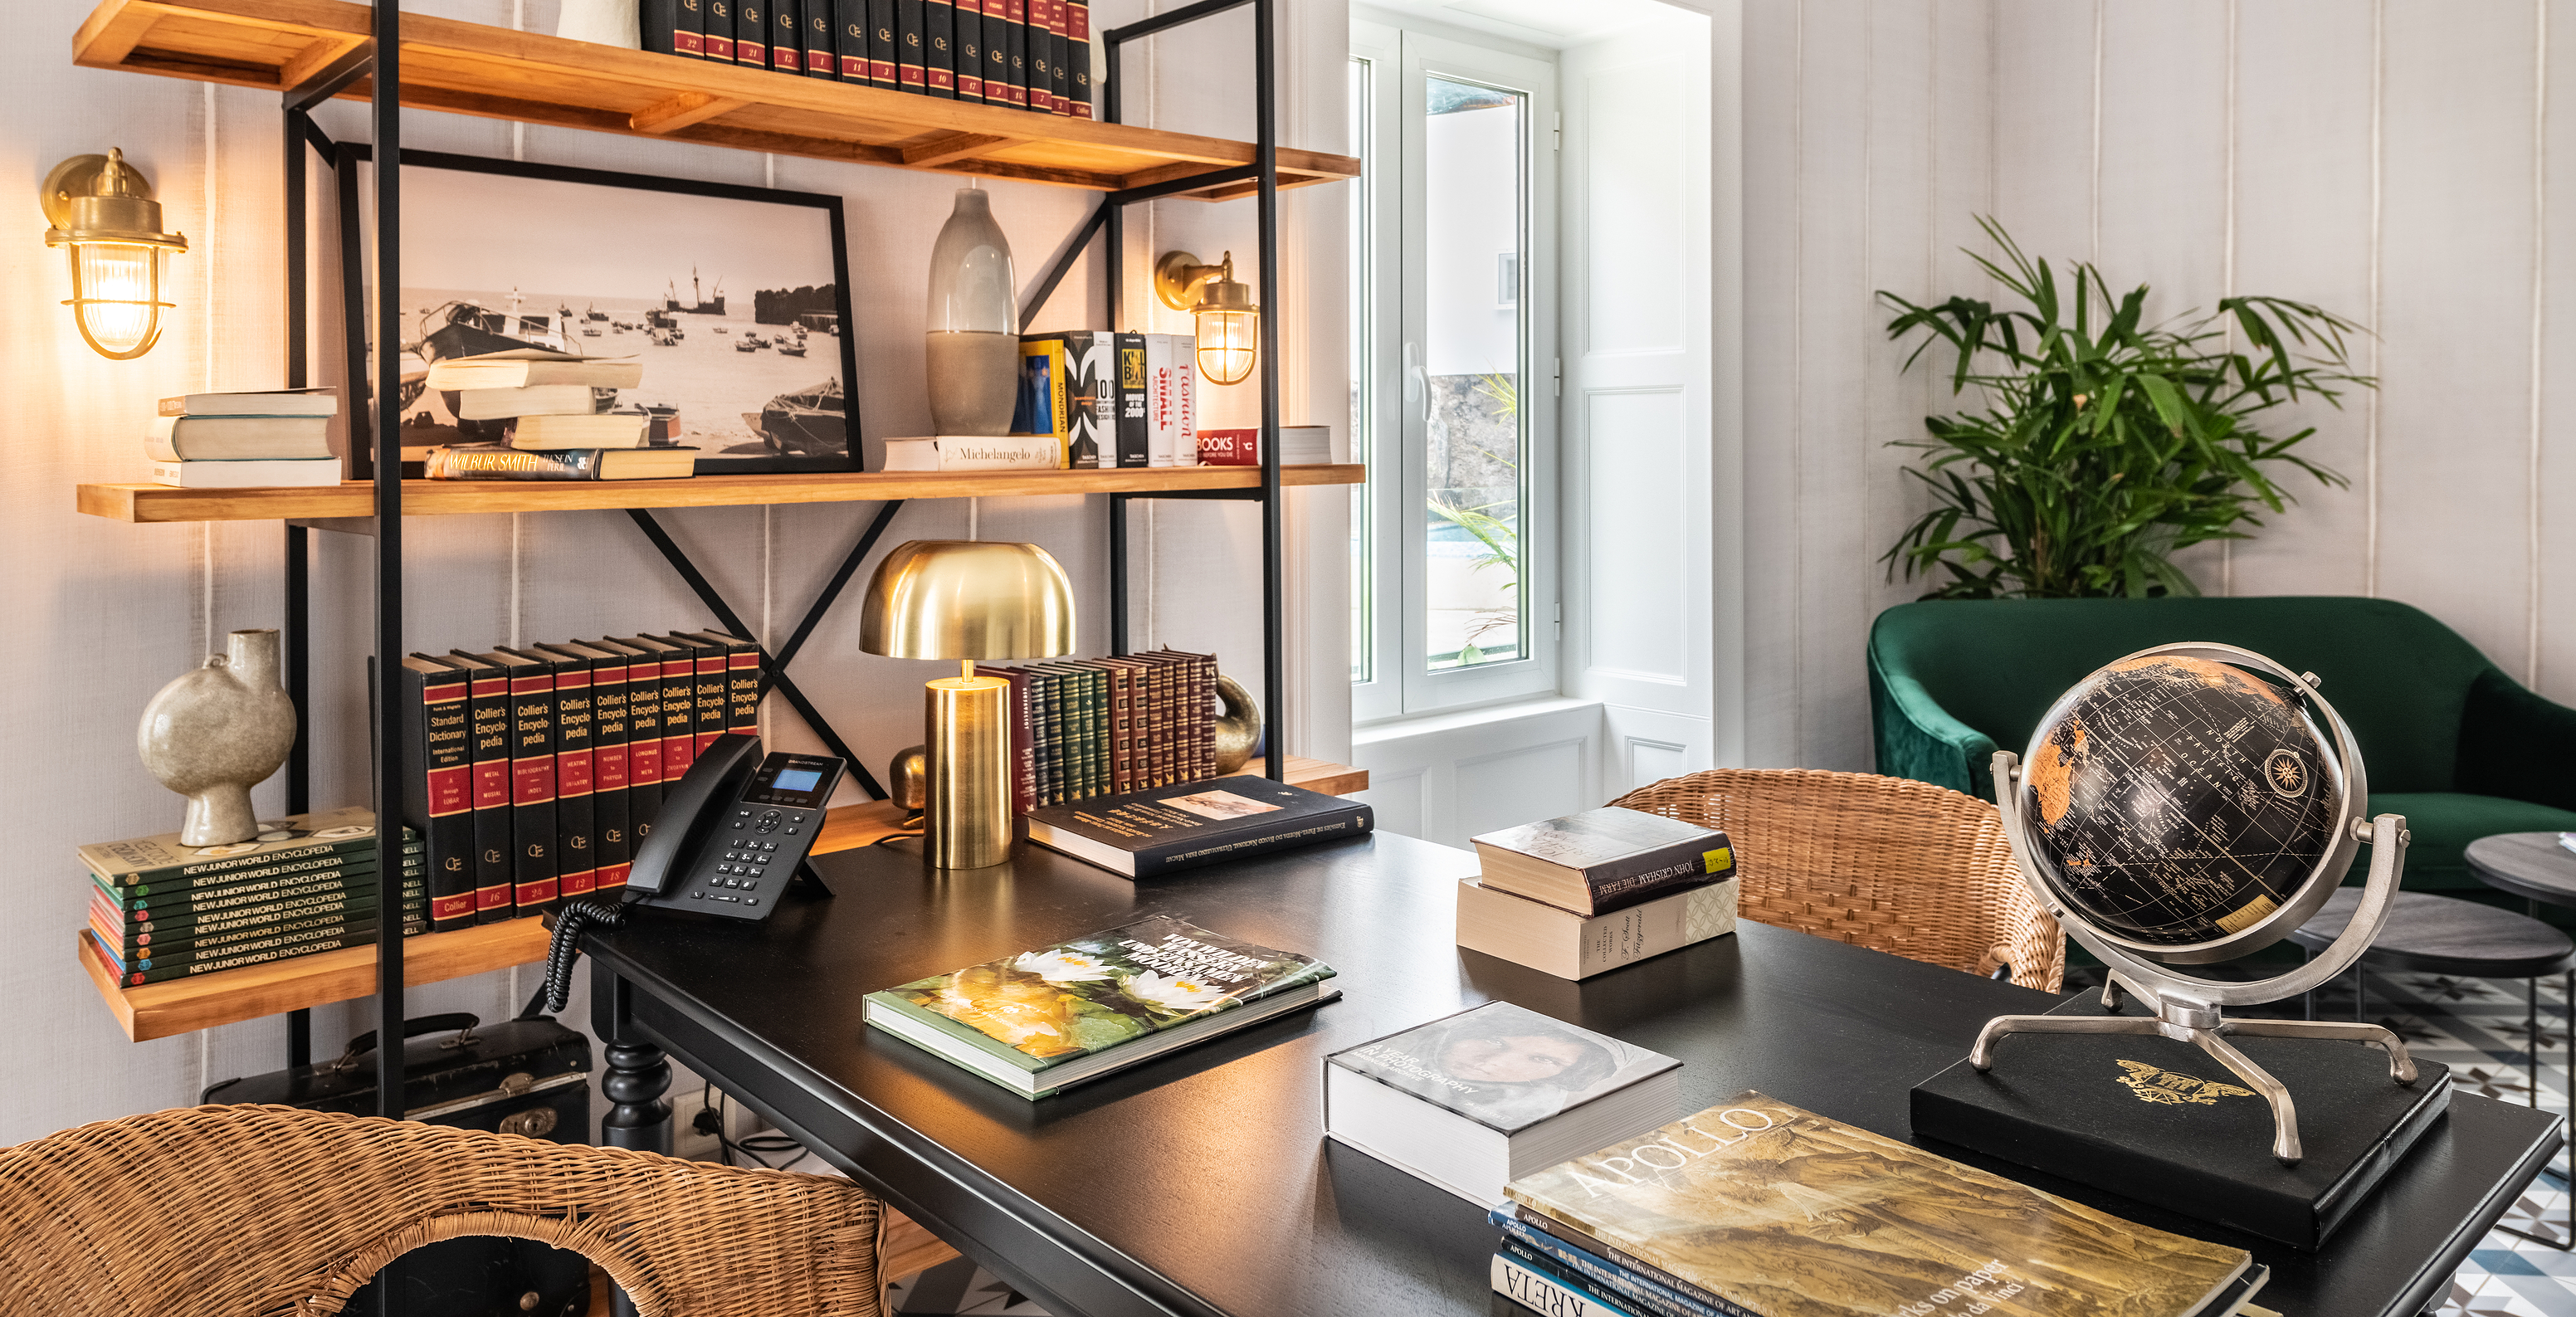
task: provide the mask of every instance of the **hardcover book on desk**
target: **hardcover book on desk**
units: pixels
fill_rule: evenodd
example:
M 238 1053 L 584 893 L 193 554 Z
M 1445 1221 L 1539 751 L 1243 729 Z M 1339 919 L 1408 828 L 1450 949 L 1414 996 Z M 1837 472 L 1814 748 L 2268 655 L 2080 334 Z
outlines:
M 1164 787 L 1039 808 L 1025 815 L 1028 839 L 1129 878 L 1139 878 L 1327 841 L 1368 835 L 1373 827 L 1373 810 L 1366 804 L 1317 793 L 1262 777 L 1245 775 Z
M 1481 861 L 1483 884 L 1588 916 L 1620 909 L 1707 879 L 1730 875 L 1734 870 L 1733 848 L 1725 833 L 1682 821 L 1613 805 L 1564 817 L 1510 828 L 1471 838 Z
M 1326 1062 L 1326 1136 L 1485 1207 L 1499 1199 L 1507 1182 L 1575 1155 L 1666 1124 L 1680 1114 L 1679 1060 L 1501 1002 L 1492 1002 L 1333 1054 Z
M 1033 1100 L 1184 1047 L 1340 995 L 1324 986 L 1336 971 L 1316 959 L 1229 938 L 1168 915 L 1156 917 L 867 995 L 866 1022 Z
M 1973 1311 L 2058 1317 L 2195 1317 L 2233 1312 L 2250 1291 L 2251 1254 L 2138 1225 L 1747 1090 L 1725 1104 L 1517 1180 L 1493 1218 L 1505 1230 L 1504 1256 L 1525 1267 L 1586 1278 L 1658 1317 L 1754 1314 L 1760 1317 L 1846 1317 L 1854 1313 L 1942 1314 Z
M 1609 913 L 1590 917 L 1487 886 L 1473 879 L 1460 881 L 1457 904 L 1457 945 L 1566 979 L 1579 980 L 1735 931 L 1739 883 L 1730 872 Z

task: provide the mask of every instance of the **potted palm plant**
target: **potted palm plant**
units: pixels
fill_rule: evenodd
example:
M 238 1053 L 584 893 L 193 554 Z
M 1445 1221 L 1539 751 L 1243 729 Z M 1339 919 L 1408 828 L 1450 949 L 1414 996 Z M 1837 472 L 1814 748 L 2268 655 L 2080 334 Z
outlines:
M 1953 397 L 1974 393 L 1982 407 L 1925 419 L 1928 438 L 1892 441 L 1924 455 L 1906 470 L 1931 490 L 1933 503 L 1883 556 L 1891 574 L 1928 578 L 1927 598 L 2138 596 L 2199 593 L 2170 555 L 2195 543 L 2245 538 L 2294 500 L 2273 477 L 2295 469 L 2333 487 L 2346 478 L 2295 451 L 2315 430 L 2270 434 L 2266 413 L 2305 398 L 2337 402 L 2345 387 L 2375 388 L 2375 380 L 2350 370 L 2346 337 L 2365 330 L 2314 305 L 2266 296 L 2228 297 L 2215 311 L 2145 324 L 2146 285 L 2117 297 L 2092 264 L 2074 264 L 2072 289 L 2062 289 L 2050 262 L 2029 258 L 1994 219 L 1979 217 L 2004 263 L 1967 253 L 2022 305 L 2005 308 L 1958 295 L 1927 307 L 1882 290 L 1879 299 L 1898 313 L 1887 326 L 1892 340 L 1921 335 L 1904 368 L 1911 370 L 1936 343 L 1951 349 Z

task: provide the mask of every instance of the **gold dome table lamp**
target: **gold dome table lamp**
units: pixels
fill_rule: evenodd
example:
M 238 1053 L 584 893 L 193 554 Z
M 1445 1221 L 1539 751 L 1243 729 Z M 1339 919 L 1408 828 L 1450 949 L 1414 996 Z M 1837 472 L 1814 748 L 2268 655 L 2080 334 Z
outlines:
M 1058 561 L 1034 543 L 930 540 L 907 542 L 891 552 L 873 575 L 864 600 L 860 648 L 887 657 L 960 660 L 960 675 L 932 680 L 925 685 L 925 735 L 928 793 L 924 818 L 927 860 L 936 869 L 975 869 L 1006 860 L 1013 832 L 1007 701 L 1009 681 L 974 674 L 978 660 L 1054 657 L 1075 648 L 1075 611 L 1070 585 Z

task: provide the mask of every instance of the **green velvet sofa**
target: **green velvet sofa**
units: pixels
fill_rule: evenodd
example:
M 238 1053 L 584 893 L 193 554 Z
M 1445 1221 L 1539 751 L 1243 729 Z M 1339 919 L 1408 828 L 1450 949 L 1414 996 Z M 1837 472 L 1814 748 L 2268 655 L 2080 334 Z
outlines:
M 2320 690 L 2351 727 L 2366 763 L 2372 811 L 2405 815 L 2412 838 L 2403 885 L 2408 890 L 2488 892 L 2465 868 L 2462 850 L 2474 839 L 2503 831 L 2576 831 L 2576 711 L 2543 699 L 2512 680 L 2461 636 L 2419 609 L 2392 601 L 2351 597 L 1925 601 L 1889 608 L 1872 625 L 1868 657 L 1878 772 L 1943 785 L 1993 800 L 1990 759 L 1999 747 L 2023 754 L 2036 723 L 2058 696 L 2094 669 L 2127 654 L 2162 644 L 2199 641 L 2239 645 L 2321 679 Z

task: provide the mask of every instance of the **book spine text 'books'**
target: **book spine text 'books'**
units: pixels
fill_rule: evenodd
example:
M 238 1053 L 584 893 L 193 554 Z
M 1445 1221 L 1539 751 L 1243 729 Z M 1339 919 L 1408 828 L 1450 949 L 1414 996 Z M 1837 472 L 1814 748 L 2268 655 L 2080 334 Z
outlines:
M 557 661 L 555 674 L 557 857 L 557 896 L 566 900 L 588 897 L 595 885 L 597 849 L 593 795 L 595 780 L 595 717 L 590 668 L 583 660 L 567 658 Z
M 514 857 L 511 763 L 513 746 L 508 675 L 498 668 L 479 667 L 469 671 L 469 713 L 472 754 L 472 805 L 475 845 L 475 911 L 477 922 L 492 922 L 512 917 Z
M 424 742 L 417 757 L 408 756 L 424 787 L 416 822 L 408 800 L 404 822 L 424 834 L 433 891 L 432 921 L 442 930 L 466 927 L 475 922 L 472 753 L 467 675 L 430 660 L 405 659 L 402 676 L 407 698 L 417 698 Z
M 513 905 L 519 914 L 541 913 L 557 900 L 556 735 L 554 719 L 554 675 L 549 664 L 537 664 L 510 669 L 512 736 Z

